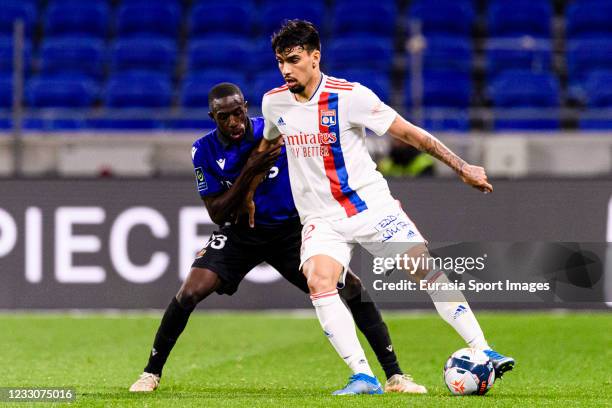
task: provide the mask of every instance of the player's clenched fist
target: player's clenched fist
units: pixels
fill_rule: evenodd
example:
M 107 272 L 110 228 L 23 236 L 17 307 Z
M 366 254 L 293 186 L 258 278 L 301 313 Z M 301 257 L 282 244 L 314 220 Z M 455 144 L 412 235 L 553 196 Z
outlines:
M 489 182 L 484 168 L 483 167 L 466 164 L 462 167 L 459 175 L 463 182 L 476 188 L 483 192 L 488 193 L 493 192 L 493 187 Z

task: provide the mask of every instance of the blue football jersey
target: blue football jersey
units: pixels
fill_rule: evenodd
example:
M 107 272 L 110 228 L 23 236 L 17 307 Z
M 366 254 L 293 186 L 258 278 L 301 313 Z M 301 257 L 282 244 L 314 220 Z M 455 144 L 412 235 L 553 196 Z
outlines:
M 201 197 L 220 195 L 228 190 L 240 174 L 253 148 L 258 146 L 263 137 L 264 119 L 260 117 L 250 119 L 251 124 L 241 141 L 235 142 L 226 140 L 215 129 L 193 143 L 192 150 L 192 157 L 196 180 L 196 188 Z M 283 145 L 281 154 L 265 179 L 259 186 L 255 193 L 254 200 L 256 206 L 255 221 L 256 225 L 276 225 L 291 220 L 297 220 L 298 216 L 293 199 L 289 179 L 286 151 Z

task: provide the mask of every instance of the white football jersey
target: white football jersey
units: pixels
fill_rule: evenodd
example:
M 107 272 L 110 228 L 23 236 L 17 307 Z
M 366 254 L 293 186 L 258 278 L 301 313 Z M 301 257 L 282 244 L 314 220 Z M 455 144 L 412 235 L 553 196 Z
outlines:
M 264 137 L 268 140 L 274 140 L 282 135 L 286 147 L 291 187 L 295 204 L 303 224 L 312 217 L 335 219 L 350 217 L 372 207 L 392 200 L 387 183 L 379 172 L 366 147 L 366 127 L 380 136 L 386 132 L 398 114 L 384 103 L 369 89 L 357 83 L 322 75 L 321 82 L 310 100 L 303 103 L 297 101 L 286 85 L 273 89 L 264 95 L 261 108 L 265 119 Z

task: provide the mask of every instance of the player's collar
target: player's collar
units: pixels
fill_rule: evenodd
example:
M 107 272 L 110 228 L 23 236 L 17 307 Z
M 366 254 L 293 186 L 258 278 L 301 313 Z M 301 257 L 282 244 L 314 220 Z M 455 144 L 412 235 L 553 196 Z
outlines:
M 253 130 L 252 120 L 249 118 L 247 122 L 247 126 L 244 137 L 240 141 L 244 140 L 252 142 L 255 141 Z M 215 133 L 218 140 L 220 142 L 224 149 L 227 149 L 228 147 L 233 141 L 227 137 L 223 136 L 216 128 Z
M 319 83 L 317 87 L 311 96 L 308 100 L 308 101 L 303 102 L 299 102 L 296 97 L 297 96 L 292 94 L 292 98 L 295 103 L 301 105 L 305 104 L 309 104 L 317 100 L 316 98 L 320 92 L 323 87 L 323 83 L 327 80 L 327 78 L 325 74 L 321 72 L 321 75 Z

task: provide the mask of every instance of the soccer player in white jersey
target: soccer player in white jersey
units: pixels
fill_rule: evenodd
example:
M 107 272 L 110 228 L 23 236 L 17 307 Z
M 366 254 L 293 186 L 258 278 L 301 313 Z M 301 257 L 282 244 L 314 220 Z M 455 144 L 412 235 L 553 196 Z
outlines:
M 468 164 L 428 132 L 408 122 L 367 88 L 359 84 L 326 75 L 320 71 L 321 49 L 318 32 L 311 23 L 300 20 L 289 20 L 272 36 L 272 46 L 285 84 L 266 93 L 263 98 L 262 109 L 265 121 L 263 148 L 281 138 L 286 146 L 292 192 L 303 226 L 302 234 L 301 267 L 307 279 L 312 301 L 323 330 L 336 350 L 354 372 L 347 386 L 334 394 L 368 394 L 380 389 L 357 338 L 353 321 L 349 312 L 338 295 L 337 287 L 349 265 L 353 246 L 359 242 L 377 257 L 390 243 L 405 244 L 403 252 L 411 256 L 429 256 L 425 239 L 391 194 L 386 181 L 378 171 L 366 148 L 365 129 L 369 129 L 378 135 L 388 134 L 435 157 L 453 169 L 463 182 L 485 193 L 494 191 L 483 168 Z M 430 290 L 430 295 L 440 316 L 453 327 L 469 346 L 485 351 L 494 363 L 497 378 L 514 366 L 514 360 L 491 350 L 473 313 L 461 292 L 449 294 Z M 414 280 L 425 279 L 429 282 L 448 282 L 447 276 L 439 271 L 426 269 L 424 264 L 420 269 L 407 271 Z M 424 392 L 424 388 L 408 379 L 402 384 L 386 384 L 385 389 L 392 390 L 399 386 L 406 392 Z

